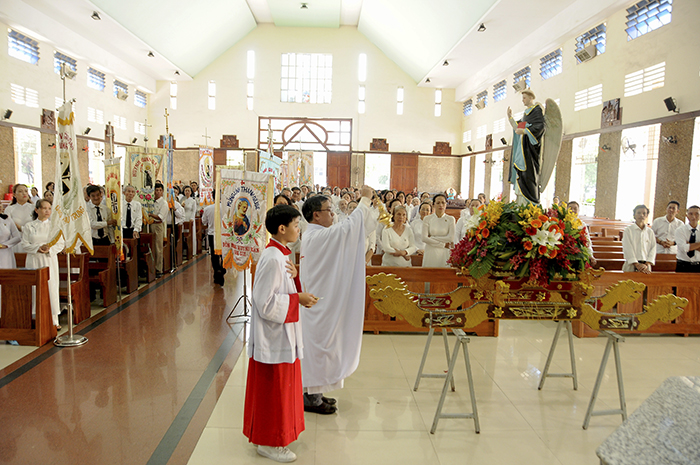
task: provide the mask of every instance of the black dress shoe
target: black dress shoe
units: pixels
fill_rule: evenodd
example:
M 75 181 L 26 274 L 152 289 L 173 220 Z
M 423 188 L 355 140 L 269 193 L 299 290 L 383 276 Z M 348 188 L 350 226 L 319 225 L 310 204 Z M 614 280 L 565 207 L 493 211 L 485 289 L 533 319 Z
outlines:
M 338 411 L 336 407 L 325 402 L 323 402 L 317 406 L 304 406 L 304 411 L 306 412 L 315 413 L 323 415 L 332 414 Z
M 323 402 L 333 406 L 336 405 L 337 402 L 335 398 L 328 398 L 324 396 L 322 396 L 322 400 Z

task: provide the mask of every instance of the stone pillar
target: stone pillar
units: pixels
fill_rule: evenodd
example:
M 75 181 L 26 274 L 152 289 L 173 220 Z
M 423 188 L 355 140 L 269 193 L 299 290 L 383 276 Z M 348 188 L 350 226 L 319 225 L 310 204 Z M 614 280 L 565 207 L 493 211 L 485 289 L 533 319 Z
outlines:
M 555 184 L 555 195 L 558 196 L 561 201 L 567 202 L 571 200 L 579 200 L 577 199 L 569 199 L 570 189 L 570 185 L 572 158 L 572 149 L 573 139 L 568 139 L 562 141 L 556 164 L 556 175 L 554 180 Z
M 12 127 L 6 126 L 0 126 L 0 193 L 2 194 L 0 198 L 4 198 L 4 194 L 9 193 L 9 186 L 15 183 L 16 170 L 14 148 L 14 137 Z
M 670 123 L 665 123 L 661 125 L 655 196 L 654 209 L 649 219 L 664 216 L 667 204 L 672 200 L 677 200 L 681 206 L 678 217 L 684 220 L 689 183 L 689 175 L 691 164 L 694 129 L 694 118 Z M 667 138 L 673 138 L 677 143 L 668 142 Z M 700 199 L 690 201 L 698 204 Z
M 620 159 L 621 131 L 616 131 L 607 133 L 601 134 L 599 140 L 599 148 L 597 170 L 596 200 L 595 211 L 595 216 L 614 219 L 616 212 L 616 204 Z M 604 151 L 602 147 L 606 146 L 610 149 Z

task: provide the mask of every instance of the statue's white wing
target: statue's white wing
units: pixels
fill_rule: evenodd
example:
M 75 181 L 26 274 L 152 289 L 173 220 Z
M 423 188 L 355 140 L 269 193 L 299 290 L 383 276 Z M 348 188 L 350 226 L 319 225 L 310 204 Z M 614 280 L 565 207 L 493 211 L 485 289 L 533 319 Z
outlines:
M 545 131 L 541 141 L 540 188 L 540 192 L 544 191 L 549 181 L 554 169 L 558 156 L 561 145 L 563 134 L 563 128 L 561 112 L 559 107 L 555 101 L 547 98 L 544 116 L 545 122 Z

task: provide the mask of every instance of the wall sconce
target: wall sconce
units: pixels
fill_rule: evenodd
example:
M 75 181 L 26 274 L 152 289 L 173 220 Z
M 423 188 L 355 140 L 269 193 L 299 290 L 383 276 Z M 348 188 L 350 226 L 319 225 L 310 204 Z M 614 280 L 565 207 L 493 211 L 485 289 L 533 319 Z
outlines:
M 132 140 L 132 144 L 135 144 L 137 142 L 137 138 L 133 138 Z
M 56 148 L 56 144 L 54 143 L 52 143 L 48 145 L 48 148 Z
M 13 112 L 11 109 L 7 109 L 4 114 L 2 120 L 9 120 Z
M 671 144 L 677 144 L 678 142 L 678 140 L 676 136 L 670 136 L 666 137 L 663 137 L 664 141 Z
M 508 143 L 506 139 L 502 137 L 500 140 L 503 145 L 508 145 Z
M 609 145 L 605 144 L 601 147 L 601 150 L 606 152 L 612 149 L 611 148 Z
M 83 135 L 86 135 L 90 133 L 91 129 L 92 128 L 88 127 L 83 131 Z
M 672 111 L 676 113 L 679 113 L 680 111 L 674 98 L 670 97 L 663 99 L 668 111 Z
M 471 146 L 467 146 L 468 151 L 471 152 L 472 152 L 472 147 Z
M 98 12 L 94 10 L 91 16 L 92 19 L 98 21 L 96 20 L 101 20 L 101 18 Z

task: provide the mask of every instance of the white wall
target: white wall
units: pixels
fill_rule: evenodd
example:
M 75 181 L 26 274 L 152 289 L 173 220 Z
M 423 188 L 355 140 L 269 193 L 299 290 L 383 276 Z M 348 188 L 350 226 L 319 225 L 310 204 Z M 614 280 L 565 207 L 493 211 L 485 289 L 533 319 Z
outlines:
M 262 24 L 200 73 L 190 82 L 178 82 L 177 110 L 170 110 L 170 132 L 174 134 L 179 148 L 204 143 L 202 136 L 206 127 L 212 145 L 217 146 L 222 134 L 236 134 L 242 146 L 254 148 L 257 144 L 258 116 L 353 118 L 353 150 L 368 150 L 372 138 L 386 138 L 392 151 L 419 151 L 430 154 L 436 141 L 450 142 L 454 153 L 460 152 L 461 104 L 454 101 L 454 89 L 443 90 L 442 117 L 434 117 L 434 89 L 418 88 L 413 80 L 354 28 L 345 26 L 338 29 L 308 28 L 285 28 Z M 281 103 L 280 96 L 281 53 L 333 53 L 333 95 L 331 104 Z M 164 134 L 164 109 L 169 107 L 169 82 L 159 81 L 149 109 L 149 121 L 154 123 L 154 134 Z M 253 112 L 246 109 L 246 52 L 253 49 L 256 54 L 255 99 Z M 366 113 L 360 116 L 357 111 L 359 81 L 357 74 L 359 53 L 367 53 Z M 209 80 L 215 80 L 217 85 L 216 110 L 207 110 L 207 87 Z M 396 88 L 404 86 L 404 115 L 396 116 Z
M 680 110 L 686 112 L 700 109 L 699 75 L 700 67 L 700 8 L 697 0 L 674 1 L 671 23 L 636 39 L 628 42 L 625 30 L 625 9 L 621 10 L 607 19 L 606 52 L 583 64 L 577 64 L 574 55 L 575 37 L 598 25 L 591 24 L 579 31 L 572 31 L 570 38 L 561 44 L 563 55 L 563 73 L 544 81 L 539 75 L 539 56 L 533 56 L 529 64 L 532 70 L 532 90 L 536 93 L 538 101 L 544 102 L 546 98 L 560 99 L 565 134 L 573 134 L 600 128 L 601 106 L 574 112 L 574 94 L 579 91 L 603 83 L 603 101 L 620 97 L 622 109 L 622 125 L 670 115 L 662 100 L 670 96 L 677 99 Z M 489 105 L 483 110 L 475 110 L 471 116 L 463 117 L 463 132 L 472 128 L 472 143 L 462 145 L 462 151 L 466 151 L 466 145 L 471 145 L 475 151 L 484 149 L 485 138 L 476 139 L 476 128 L 486 123 L 488 127 L 487 134 L 491 132 L 494 120 L 505 117 L 507 107 L 511 106 L 515 114 L 523 109 L 520 94 L 515 94 L 512 88 L 513 74 L 524 66 L 512 69 L 507 75 L 496 76 L 487 88 L 489 95 Z M 624 97 L 624 81 L 625 75 L 656 64 L 666 61 L 666 77 L 664 87 L 630 97 Z M 494 103 L 492 99 L 493 84 L 505 78 L 508 84 L 508 95 L 505 100 Z M 509 142 L 513 136 L 508 126 L 506 132 L 494 136 L 494 147 L 500 147 L 499 138 L 504 136 Z M 484 89 L 473 89 L 474 95 Z
M 56 46 L 60 48 L 62 44 L 52 44 L 39 41 L 40 57 L 37 65 L 30 64 L 10 56 L 8 52 L 7 24 L 0 23 L 0 106 L 0 111 L 10 108 L 13 112 L 10 122 L 40 128 L 42 108 L 55 110 L 55 97 L 62 97 L 62 83 L 59 75 L 54 72 L 53 54 Z M 129 86 L 129 100 L 122 101 L 113 96 L 113 87 L 114 75 L 106 74 L 106 88 L 101 92 L 87 87 L 87 69 L 91 64 L 78 59 L 78 74 L 74 80 L 66 80 L 66 98 L 77 98 L 75 106 L 76 131 L 80 131 L 89 126 L 92 130 L 90 135 L 101 139 L 104 134 L 104 126 L 87 120 L 87 108 L 91 107 L 103 111 L 105 124 L 113 120 L 115 114 L 127 118 L 127 130 L 115 129 L 115 138 L 117 142 L 128 143 L 133 137 L 140 136 L 134 133 L 134 120 L 143 122 L 147 115 L 147 110 L 136 106 L 133 100 L 138 83 Z M 38 91 L 39 97 L 39 108 L 30 108 L 24 105 L 19 105 L 12 101 L 10 89 L 12 83 Z

